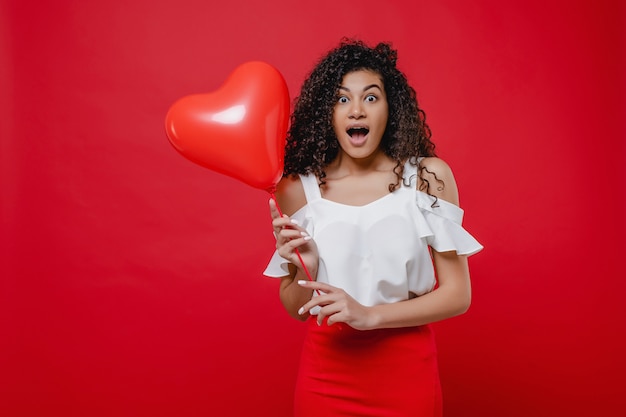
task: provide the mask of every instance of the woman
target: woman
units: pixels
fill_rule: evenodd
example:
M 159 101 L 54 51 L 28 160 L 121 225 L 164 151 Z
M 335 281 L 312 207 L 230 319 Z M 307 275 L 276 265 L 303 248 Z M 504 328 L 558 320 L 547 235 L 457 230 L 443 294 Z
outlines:
M 428 324 L 464 313 L 470 305 L 471 291 L 467 257 L 483 248 L 460 224 L 463 212 L 458 206 L 458 193 L 453 173 L 444 161 L 436 157 L 423 111 L 418 106 L 415 93 L 396 66 L 397 52 L 384 42 L 372 48 L 359 41 L 345 40 L 321 59 L 304 83 L 293 112 L 287 140 L 284 175 L 275 192 L 281 212 L 272 199 L 270 204 L 277 249 L 264 274 L 281 278 L 280 299 L 290 315 L 309 323 L 303 348 L 295 397 L 295 416 L 441 416 L 441 400 L 435 344 Z

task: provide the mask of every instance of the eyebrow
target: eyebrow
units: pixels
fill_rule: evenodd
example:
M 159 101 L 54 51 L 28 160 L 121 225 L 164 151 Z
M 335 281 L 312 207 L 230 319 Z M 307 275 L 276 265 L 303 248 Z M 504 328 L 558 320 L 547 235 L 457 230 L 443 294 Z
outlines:
M 373 88 L 377 88 L 381 91 L 383 91 L 381 87 L 377 84 L 371 84 L 363 88 L 363 92 L 365 92 L 370 89 Z M 340 90 L 344 90 L 350 92 L 350 89 L 346 87 L 340 85 L 338 88 Z

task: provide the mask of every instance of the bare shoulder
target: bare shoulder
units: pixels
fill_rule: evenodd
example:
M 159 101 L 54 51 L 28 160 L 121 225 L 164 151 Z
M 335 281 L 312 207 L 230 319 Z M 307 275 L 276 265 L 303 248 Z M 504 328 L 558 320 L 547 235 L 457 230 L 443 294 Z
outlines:
M 275 192 L 276 198 L 282 212 L 290 216 L 301 208 L 306 204 L 306 199 L 302 183 L 298 175 L 291 175 L 282 178 L 278 184 Z
M 418 189 L 425 191 L 432 195 L 459 206 L 458 188 L 451 168 L 445 161 L 437 157 L 426 157 L 421 160 L 419 165 L 420 173 L 418 184 Z

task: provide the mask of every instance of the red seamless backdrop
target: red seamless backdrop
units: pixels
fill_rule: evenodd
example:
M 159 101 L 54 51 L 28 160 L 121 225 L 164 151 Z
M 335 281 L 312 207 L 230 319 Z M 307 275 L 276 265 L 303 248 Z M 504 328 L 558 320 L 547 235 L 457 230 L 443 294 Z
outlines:
M 487 247 L 471 261 L 475 300 L 469 314 L 437 324 L 446 417 L 621 416 L 624 411 L 625 343 L 620 336 L 626 327 L 623 298 L 626 288 L 623 262 L 625 225 L 625 10 L 620 1 L 421 1 L 211 2 L 196 0 L 111 0 L 106 2 L 3 0 L 0 5 L 0 414 L 4 416 L 290 416 L 292 386 L 304 328 L 281 310 L 276 281 L 260 276 L 274 246 L 267 209 L 268 194 L 185 161 L 168 143 L 163 126 L 168 106 L 185 95 L 216 90 L 235 67 L 252 59 L 268 62 L 283 72 L 293 98 L 313 62 L 343 36 L 357 36 L 369 42 L 392 41 L 399 50 L 399 64 L 415 87 L 434 134 L 439 153 L 456 171 L 467 228 Z

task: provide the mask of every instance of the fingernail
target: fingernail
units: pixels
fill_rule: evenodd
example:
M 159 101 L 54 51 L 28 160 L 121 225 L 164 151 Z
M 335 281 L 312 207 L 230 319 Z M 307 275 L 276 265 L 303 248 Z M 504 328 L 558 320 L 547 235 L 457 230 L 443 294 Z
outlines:
M 307 281 L 305 280 L 299 280 L 296 282 L 300 285 L 306 285 Z
M 298 310 L 298 314 L 301 315 L 304 313 L 304 307 L 302 307 Z
M 291 220 L 290 222 L 295 225 L 299 225 L 299 222 L 295 219 L 291 219 Z

